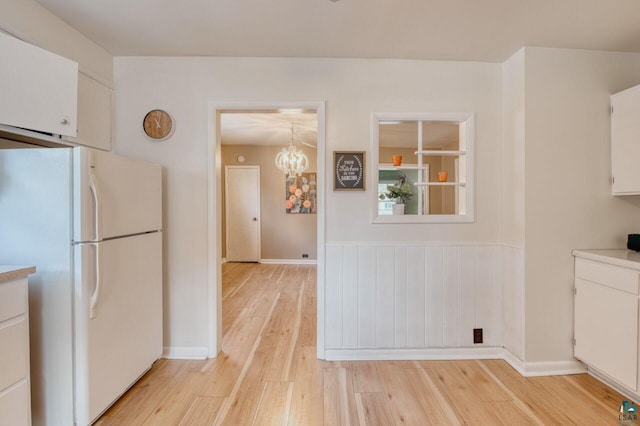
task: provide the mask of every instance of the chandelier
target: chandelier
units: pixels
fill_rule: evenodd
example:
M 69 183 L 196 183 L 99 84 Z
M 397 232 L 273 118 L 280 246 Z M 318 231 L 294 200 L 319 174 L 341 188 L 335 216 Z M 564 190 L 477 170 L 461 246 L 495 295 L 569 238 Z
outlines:
M 290 177 L 294 176 L 298 176 L 308 168 L 309 162 L 307 156 L 302 151 L 302 150 L 294 146 L 294 134 L 293 123 L 291 123 L 291 140 L 289 146 L 282 149 L 275 157 L 275 166 Z

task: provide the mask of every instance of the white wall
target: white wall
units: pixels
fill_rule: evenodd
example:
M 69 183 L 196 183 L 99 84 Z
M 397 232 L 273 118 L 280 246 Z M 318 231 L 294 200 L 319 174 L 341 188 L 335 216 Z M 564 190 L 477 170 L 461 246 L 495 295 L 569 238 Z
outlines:
M 610 128 L 609 95 L 640 83 L 640 55 L 573 50 L 537 48 L 525 48 L 525 107 L 526 115 L 525 168 L 526 172 L 525 277 L 526 316 L 525 321 L 525 362 L 568 360 L 572 358 L 573 318 L 573 261 L 571 250 L 577 248 L 625 248 L 626 234 L 640 230 L 640 199 L 636 197 L 612 197 L 610 183 Z
M 502 64 L 502 106 L 503 122 L 501 164 L 503 177 L 502 182 L 502 206 L 501 237 L 503 243 L 516 246 L 524 245 L 525 227 L 525 104 L 525 49 L 523 48 Z
M 370 145 L 370 118 L 372 112 L 476 112 L 476 222 L 472 224 L 414 225 L 369 224 L 371 192 L 333 192 L 329 175 L 334 164 L 329 160 L 325 168 L 327 242 L 497 242 L 500 238 L 500 169 L 499 164 L 501 133 L 501 72 L 499 64 L 462 62 L 382 60 L 219 58 L 115 58 L 116 107 L 116 152 L 161 163 L 165 168 L 165 286 L 166 302 L 165 345 L 177 347 L 206 347 L 207 247 L 207 121 L 207 101 L 290 101 L 325 100 L 327 110 L 326 153 L 328 160 L 333 149 L 368 150 Z M 153 108 L 165 108 L 176 119 L 176 131 L 171 139 L 158 143 L 147 142 L 139 128 L 144 115 Z M 374 169 L 369 166 L 369 183 Z M 327 270 L 335 266 L 327 263 Z
M 525 52 L 524 47 L 502 64 L 502 107 L 503 121 L 501 166 L 503 176 L 501 184 L 502 192 L 501 240 L 503 244 L 502 251 L 502 345 L 520 360 L 524 360 L 524 257 L 525 231 L 525 62 Z
M 113 80 L 113 57 L 103 49 L 33 0 L 3 0 L 0 4 L 0 29 L 28 42 L 72 60 L 78 62 L 80 71 L 110 87 Z

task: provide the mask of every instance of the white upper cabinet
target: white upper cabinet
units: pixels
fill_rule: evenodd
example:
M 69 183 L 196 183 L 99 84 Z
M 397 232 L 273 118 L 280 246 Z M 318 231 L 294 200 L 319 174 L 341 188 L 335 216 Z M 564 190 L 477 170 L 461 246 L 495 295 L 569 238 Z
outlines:
M 640 195 L 640 168 L 638 162 L 640 158 L 640 85 L 611 96 L 611 113 L 612 179 L 612 195 Z
M 0 124 L 66 136 L 76 136 L 77 120 L 78 63 L 72 61 L 0 32 Z
M 108 87 L 80 72 L 78 78 L 78 114 L 77 137 L 65 137 L 64 139 L 75 144 L 96 148 L 108 151 L 111 149 L 111 132 L 112 90 Z

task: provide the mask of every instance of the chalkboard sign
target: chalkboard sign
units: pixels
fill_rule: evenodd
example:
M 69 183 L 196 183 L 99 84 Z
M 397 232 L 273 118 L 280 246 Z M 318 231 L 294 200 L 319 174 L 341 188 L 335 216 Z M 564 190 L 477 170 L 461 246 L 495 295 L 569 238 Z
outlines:
M 334 190 L 365 190 L 365 152 L 361 151 L 355 152 L 342 152 L 334 151 Z

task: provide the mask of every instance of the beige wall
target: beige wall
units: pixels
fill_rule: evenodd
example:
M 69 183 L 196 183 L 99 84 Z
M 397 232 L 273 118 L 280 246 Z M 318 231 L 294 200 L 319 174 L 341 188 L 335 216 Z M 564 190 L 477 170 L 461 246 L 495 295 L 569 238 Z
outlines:
M 640 54 L 630 54 L 542 48 L 525 48 L 525 201 L 525 361 L 530 362 L 567 360 L 573 357 L 573 260 L 570 250 L 578 248 L 624 248 L 627 234 L 640 230 L 640 199 L 636 197 L 615 197 L 611 195 L 610 178 L 610 95 L 640 83 Z
M 455 187 L 442 187 L 442 203 L 441 214 L 455 214 Z M 447 181 L 453 182 L 457 180 L 457 177 L 455 171 L 455 160 L 459 157 L 449 156 L 440 157 L 441 161 L 440 170 L 448 172 Z M 459 144 L 457 141 L 449 144 L 443 147 L 442 150 L 449 151 L 455 151 L 459 150 Z M 436 171 L 436 181 L 437 179 L 437 170 Z
M 222 166 L 245 165 L 255 165 L 260 166 L 261 236 L 261 258 L 266 259 L 302 259 L 302 253 L 308 254 L 310 259 L 317 259 L 317 214 L 287 214 L 285 210 L 285 174 L 275 167 L 274 161 L 276 154 L 281 151 L 282 146 L 222 145 Z M 309 160 L 310 166 L 306 173 L 316 173 L 316 152 L 313 148 L 302 147 Z M 223 172 L 222 191 L 223 230 L 226 225 L 225 209 L 224 205 L 225 177 Z M 222 243 L 223 257 L 226 257 L 226 239 L 223 231 Z M 239 155 L 245 156 L 245 160 L 242 164 L 236 160 Z M 305 141 L 314 145 L 317 141 Z M 283 146 L 289 142 L 283 141 Z
M 85 74 L 111 87 L 113 82 L 113 57 L 106 51 L 33 0 L 3 0 L 0 4 L 0 29 L 28 42 L 79 63 L 79 70 Z
M 415 154 L 416 148 L 395 148 L 381 147 L 379 150 L 379 158 L 381 163 L 390 164 L 392 155 L 403 155 L 403 164 L 417 164 L 417 157 Z M 453 197 L 453 190 L 450 195 L 444 191 L 442 187 L 432 186 L 429 189 L 429 209 L 431 214 L 441 214 L 445 213 L 444 208 L 445 202 L 448 201 L 447 197 Z M 446 169 L 446 159 L 450 157 L 423 156 L 423 164 L 429 164 L 429 181 L 438 181 L 437 172 Z M 453 168 L 449 172 L 449 181 L 454 177 Z M 452 215 L 454 212 L 452 207 L 450 212 L 445 212 Z

